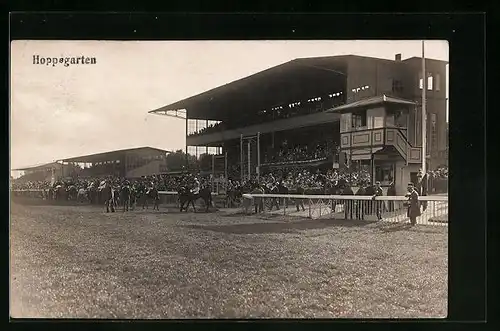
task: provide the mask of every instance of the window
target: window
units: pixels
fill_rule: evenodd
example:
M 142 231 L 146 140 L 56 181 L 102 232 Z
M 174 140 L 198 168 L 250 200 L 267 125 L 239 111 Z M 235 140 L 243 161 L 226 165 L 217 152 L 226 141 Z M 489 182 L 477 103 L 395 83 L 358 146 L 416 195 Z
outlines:
M 362 111 L 353 112 L 352 117 L 352 127 L 355 128 L 366 127 L 367 125 L 367 117 L 366 110 L 362 110 Z
M 423 74 L 419 73 L 419 89 L 423 89 L 423 82 L 422 75 Z
M 427 78 L 427 90 L 433 90 L 433 76 L 429 75 Z
M 403 86 L 401 81 L 399 80 L 393 79 L 392 82 L 392 92 L 397 93 L 399 93 L 403 91 Z
M 436 91 L 440 91 L 440 76 L 441 75 L 437 74 L 435 76 L 435 85 Z
M 189 119 L 188 122 L 188 135 L 190 135 L 196 132 L 196 120 Z

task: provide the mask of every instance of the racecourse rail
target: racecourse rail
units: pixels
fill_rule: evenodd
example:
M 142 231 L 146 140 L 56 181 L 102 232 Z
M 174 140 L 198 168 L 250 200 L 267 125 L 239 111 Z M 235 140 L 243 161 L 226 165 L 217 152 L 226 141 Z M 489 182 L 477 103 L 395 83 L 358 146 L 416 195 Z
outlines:
M 243 209 L 245 213 L 259 212 L 254 209 L 260 204 L 266 214 L 306 217 L 316 219 L 322 218 L 352 220 L 377 220 L 379 215 L 383 221 L 398 223 L 409 221 L 406 203 L 408 199 L 403 196 L 374 196 L 330 195 L 271 194 L 243 194 Z M 417 219 L 417 224 L 430 225 L 448 225 L 448 196 L 419 196 L 419 203 L 421 214 Z
M 406 203 L 408 198 L 401 196 L 377 196 L 331 195 L 270 194 L 244 194 L 240 206 L 246 214 L 255 213 L 255 206 L 261 204 L 262 212 L 269 215 L 284 215 L 292 217 L 304 217 L 314 219 L 325 218 L 332 219 L 359 220 L 374 221 L 378 219 L 378 213 L 383 221 L 399 223 L 408 221 Z M 417 224 L 448 226 L 448 196 L 419 196 L 421 214 L 417 219 Z M 39 189 L 26 189 L 24 190 L 12 190 L 13 195 L 34 198 L 43 198 L 47 190 Z M 178 205 L 178 193 L 174 191 L 159 191 L 160 195 L 165 197 L 162 203 Z M 224 207 L 227 203 L 226 195 L 222 194 L 212 193 L 214 197 L 222 198 Z

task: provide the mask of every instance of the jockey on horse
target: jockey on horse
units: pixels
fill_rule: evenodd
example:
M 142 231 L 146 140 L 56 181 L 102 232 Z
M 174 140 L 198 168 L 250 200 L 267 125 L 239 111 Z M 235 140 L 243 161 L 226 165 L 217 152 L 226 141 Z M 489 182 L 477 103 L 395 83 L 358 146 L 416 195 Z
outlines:
M 156 210 L 155 209 L 159 211 L 159 199 L 160 201 L 158 189 L 156 187 L 155 183 L 152 181 L 150 181 L 143 196 L 144 197 L 143 204 L 143 210 L 145 206 L 147 209 L 148 207 L 148 199 L 152 199 L 153 201 L 153 210 Z
M 198 179 L 198 178 L 195 177 L 193 181 L 192 186 L 191 193 L 194 195 L 198 195 L 200 191 L 201 187 L 201 185 Z
M 98 190 L 101 194 L 101 196 L 104 201 L 106 208 L 106 213 L 107 211 L 108 213 L 111 208 L 111 212 L 115 212 L 114 189 L 113 191 L 112 183 L 110 179 L 106 179 L 108 180 L 101 181 Z

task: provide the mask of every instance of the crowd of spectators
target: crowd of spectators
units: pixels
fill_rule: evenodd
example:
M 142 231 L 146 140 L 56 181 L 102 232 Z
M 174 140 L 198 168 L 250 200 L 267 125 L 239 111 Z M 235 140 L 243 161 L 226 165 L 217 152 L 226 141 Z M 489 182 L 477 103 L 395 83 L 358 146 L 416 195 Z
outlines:
M 224 130 L 224 124 L 222 122 L 215 124 L 211 124 L 204 128 L 200 129 L 197 131 L 190 134 L 190 135 L 194 136 L 199 135 L 216 132 Z
M 333 152 L 335 148 L 333 144 L 329 144 L 326 140 L 321 142 L 316 142 L 305 144 L 296 144 L 289 146 L 286 142 L 279 147 L 277 151 L 264 153 L 264 164 L 287 163 L 301 161 L 308 161 L 324 159 L 328 158 Z
M 428 172 L 429 177 L 430 177 L 434 179 L 438 179 L 447 180 L 448 178 L 448 168 L 446 167 L 440 167 L 435 170 L 431 171 Z

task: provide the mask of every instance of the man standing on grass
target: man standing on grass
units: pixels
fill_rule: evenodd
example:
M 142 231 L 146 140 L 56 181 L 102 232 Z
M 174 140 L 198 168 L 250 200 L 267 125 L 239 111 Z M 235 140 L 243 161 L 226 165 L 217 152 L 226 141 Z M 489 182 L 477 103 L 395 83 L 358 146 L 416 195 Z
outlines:
M 411 226 L 416 224 L 416 218 L 420 216 L 421 215 L 419 203 L 418 198 L 419 196 L 415 188 L 413 183 L 409 183 L 407 188 L 408 192 L 405 196 L 408 198 L 407 206 L 408 210 L 407 211 L 407 215 L 410 219 Z

